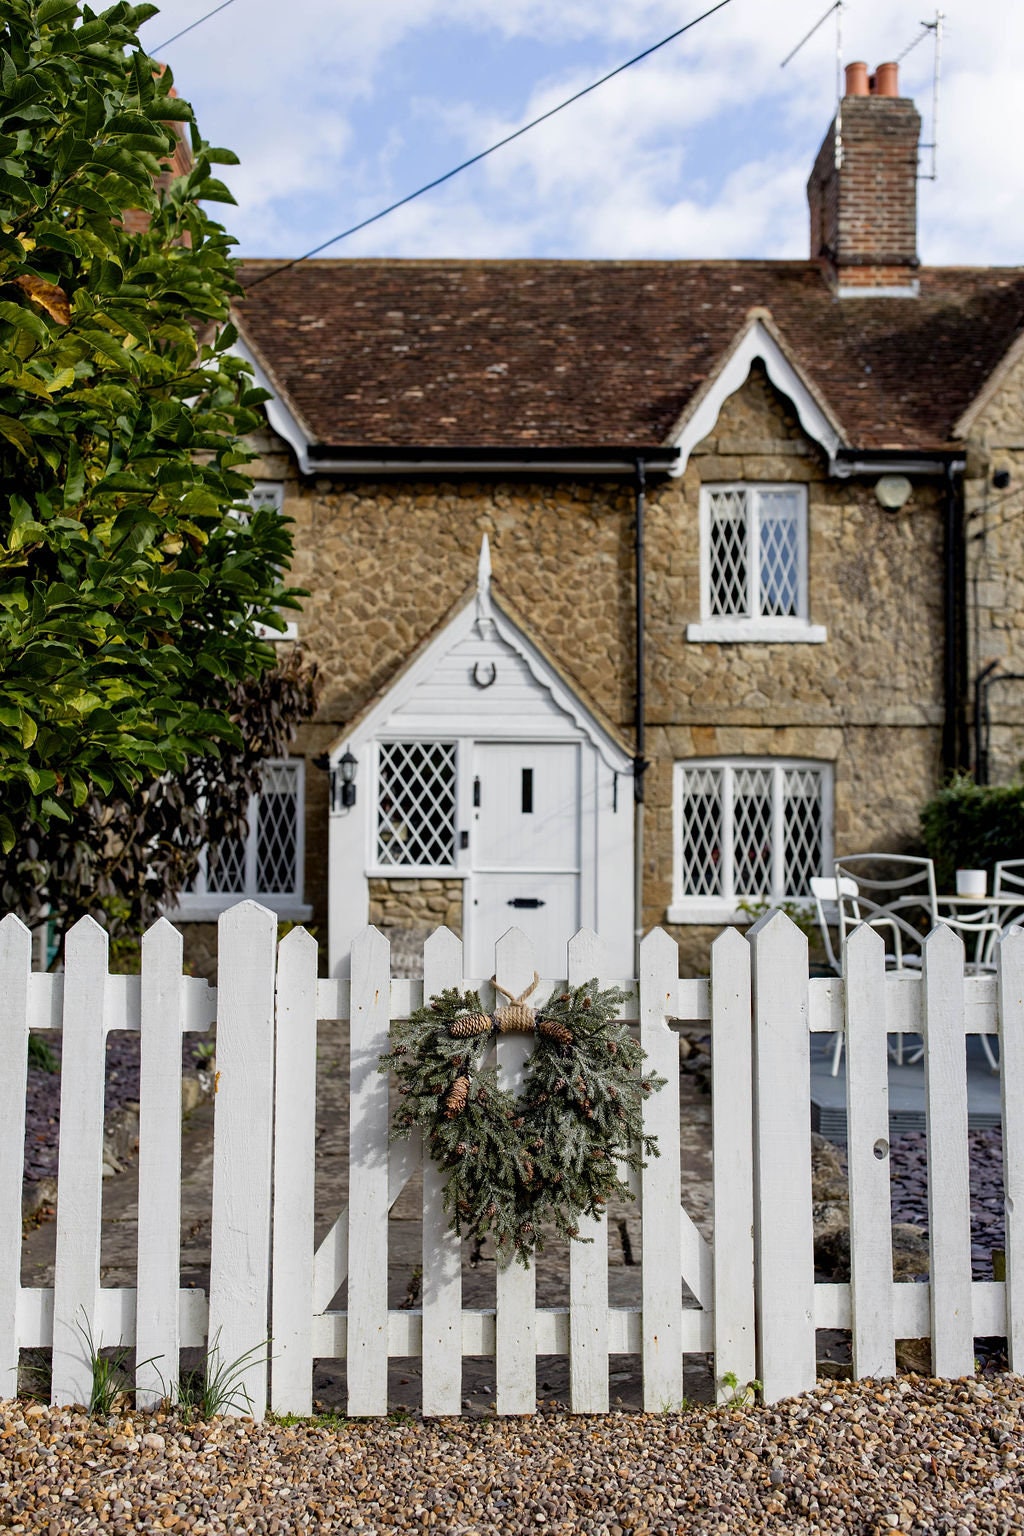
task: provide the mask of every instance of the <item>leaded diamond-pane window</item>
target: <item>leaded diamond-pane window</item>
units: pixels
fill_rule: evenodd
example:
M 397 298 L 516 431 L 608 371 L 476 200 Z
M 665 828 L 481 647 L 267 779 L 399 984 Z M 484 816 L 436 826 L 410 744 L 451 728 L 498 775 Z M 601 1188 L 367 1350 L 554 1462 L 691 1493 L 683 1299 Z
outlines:
M 743 486 L 704 489 L 705 514 L 704 615 L 713 620 L 806 619 L 806 491 L 802 486 L 777 488 Z
M 748 607 L 749 528 L 746 493 L 741 490 L 711 493 L 709 529 L 710 551 L 709 569 L 710 591 L 710 615 L 715 616 L 745 615 Z
M 286 896 L 302 899 L 302 840 L 301 817 L 304 761 L 300 759 L 266 761 L 261 773 L 261 793 L 250 797 L 247 808 L 247 833 L 245 838 L 229 838 L 204 849 L 193 895 Z
M 376 856 L 380 865 L 431 867 L 455 865 L 456 751 L 455 743 L 417 742 L 382 743 L 379 748 Z
M 683 894 L 721 894 L 722 807 L 721 768 L 682 768 L 681 889 Z
M 298 840 L 298 804 L 293 763 L 270 763 L 263 771 L 256 821 L 256 886 L 260 892 L 281 893 L 293 891 L 296 881 L 296 856 Z
M 784 844 L 783 851 L 785 889 L 795 891 L 808 891 L 810 878 L 819 874 L 823 866 L 823 826 L 821 769 L 793 768 L 784 771 L 783 821 Z
M 831 770 L 828 765 L 774 760 L 738 759 L 676 764 L 676 865 L 675 901 L 697 898 L 720 898 L 727 902 L 794 899 L 807 895 L 811 877 L 822 873 L 831 858 Z
M 767 768 L 738 768 L 732 772 L 733 808 L 734 891 L 741 895 L 757 895 L 770 889 L 772 877 L 772 771 Z
M 230 893 L 244 892 L 245 885 L 246 843 L 242 839 L 230 838 L 209 846 L 206 851 L 206 892 L 211 893 Z

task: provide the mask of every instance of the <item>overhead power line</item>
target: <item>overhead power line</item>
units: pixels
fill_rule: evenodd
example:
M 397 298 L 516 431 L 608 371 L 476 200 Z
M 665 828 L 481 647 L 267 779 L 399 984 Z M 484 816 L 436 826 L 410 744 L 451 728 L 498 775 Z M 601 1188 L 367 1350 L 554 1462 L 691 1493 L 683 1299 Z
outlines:
M 714 5 L 692 20 L 547 111 L 490 146 L 384 208 L 328 239 L 300 256 L 287 261 L 255 278 L 245 286 L 247 291 L 261 283 L 279 275 L 371 225 L 448 181 L 530 131 L 691 30 L 729 4 L 732 0 L 719 0 Z
M 223 0 L 219 5 L 152 49 L 146 49 L 149 56 L 154 57 L 168 46 L 195 29 L 233 3 L 235 0 Z

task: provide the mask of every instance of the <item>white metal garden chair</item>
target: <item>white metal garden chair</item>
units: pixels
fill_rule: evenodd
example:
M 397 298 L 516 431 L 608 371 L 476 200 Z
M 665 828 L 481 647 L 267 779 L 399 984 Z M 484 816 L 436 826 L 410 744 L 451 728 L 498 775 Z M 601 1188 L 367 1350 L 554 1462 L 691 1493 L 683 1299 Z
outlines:
M 933 860 L 921 857 L 883 853 L 862 853 L 835 860 L 836 882 L 853 882 L 857 894 L 846 894 L 839 885 L 837 903 L 840 950 L 849 932 L 863 922 L 879 931 L 886 943 L 886 967 L 898 971 L 921 968 L 923 940 L 939 921 L 938 902 Z M 905 1056 L 903 1035 L 897 1034 L 892 1054 L 897 1064 L 912 1064 L 922 1058 L 923 1046 L 915 1047 L 911 1056 Z
M 828 965 L 839 976 L 842 972 L 841 959 L 836 956 L 831 937 L 831 922 L 835 919 L 840 895 L 850 901 L 856 901 L 857 887 L 854 879 L 817 876 L 810 879 L 810 890 L 814 899 L 817 920 Z M 837 1076 L 843 1050 L 844 1038 L 841 1031 L 836 1034 L 831 1070 L 833 1076 Z
M 1005 934 L 1011 926 L 1018 926 L 1024 923 L 1024 859 L 998 861 L 994 868 L 994 886 L 992 894 L 994 898 L 1000 898 L 1005 902 L 1019 896 L 1020 906 L 1001 905 L 997 910 L 1001 929 Z

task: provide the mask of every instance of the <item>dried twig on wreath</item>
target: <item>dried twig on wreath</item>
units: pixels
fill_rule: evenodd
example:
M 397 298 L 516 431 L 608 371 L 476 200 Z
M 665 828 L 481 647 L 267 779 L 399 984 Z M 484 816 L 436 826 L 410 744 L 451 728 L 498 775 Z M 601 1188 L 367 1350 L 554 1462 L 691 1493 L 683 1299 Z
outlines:
M 580 1217 L 601 1215 L 613 1194 L 632 1198 L 619 1168 L 642 1169 L 645 1156 L 659 1155 L 655 1138 L 642 1132 L 642 1100 L 665 1084 L 665 1079 L 641 1071 L 645 1053 L 615 1016 L 625 995 L 616 989 L 601 990 L 597 980 L 557 993 L 537 1012 L 525 1001 L 537 984 L 537 977 L 519 998 L 496 986 L 507 1002 L 499 1012 L 485 1013 L 478 994 L 448 988 L 392 1030 L 392 1049 L 380 1059 L 380 1070 L 395 1072 L 400 1098 L 392 1123 L 392 1138 L 407 1137 L 416 1125 L 423 1129 L 425 1148 L 445 1177 L 444 1202 L 454 1231 L 462 1237 L 493 1237 L 500 1265 L 514 1257 L 527 1266 L 546 1223 L 564 1237 L 580 1238 Z M 498 1034 L 529 1029 L 536 1038 L 519 1097 L 498 1086 L 496 1068 L 482 1065 Z

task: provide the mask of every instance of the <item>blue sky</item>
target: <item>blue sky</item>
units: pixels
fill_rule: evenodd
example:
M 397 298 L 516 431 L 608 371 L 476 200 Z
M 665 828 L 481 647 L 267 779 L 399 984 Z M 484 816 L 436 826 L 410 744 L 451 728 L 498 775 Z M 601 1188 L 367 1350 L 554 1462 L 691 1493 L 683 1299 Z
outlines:
M 163 51 L 157 44 L 210 9 L 210 0 L 168 0 L 142 37 L 172 67 L 179 92 L 193 101 L 204 136 L 239 153 L 241 165 L 225 172 L 239 205 L 222 211 L 245 256 L 292 256 L 303 252 L 489 144 L 700 13 L 700 0 L 321 0 L 239 0 Z M 726 9 L 591 96 L 437 191 L 331 250 L 332 255 L 587 258 L 806 256 L 805 181 L 835 105 L 835 28 L 831 18 L 784 71 L 779 62 L 821 15 L 828 0 L 732 0 Z M 937 182 L 920 182 L 919 253 L 927 263 L 1014 264 L 1024 261 L 1024 89 L 1024 7 L 1019 0 L 946 0 Z M 851 0 L 844 8 L 844 58 L 875 64 L 899 56 L 936 12 L 916 0 Z M 901 93 L 913 95 L 924 118 L 922 139 L 931 140 L 931 40 L 917 46 L 901 66 Z

